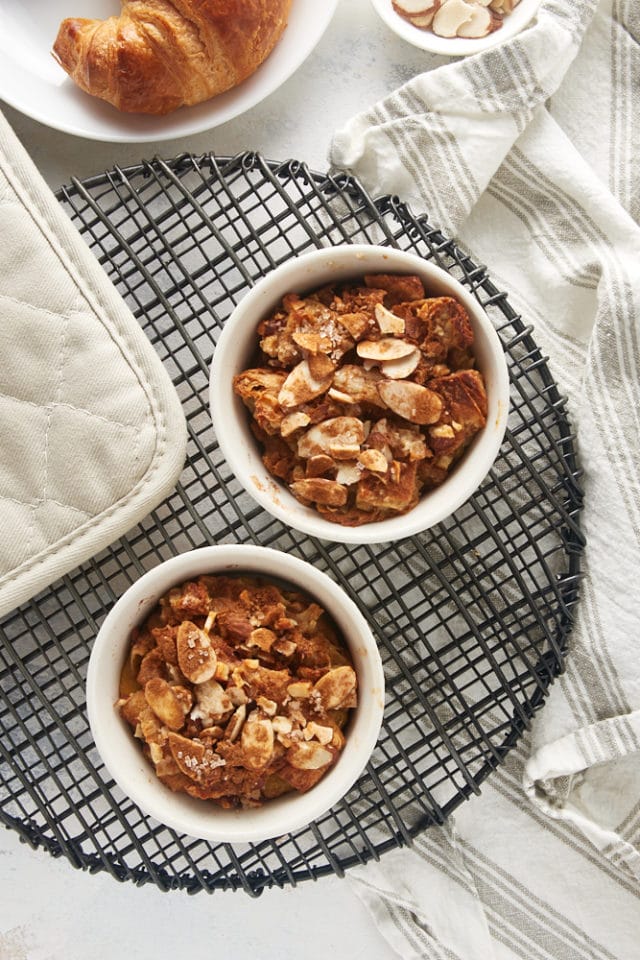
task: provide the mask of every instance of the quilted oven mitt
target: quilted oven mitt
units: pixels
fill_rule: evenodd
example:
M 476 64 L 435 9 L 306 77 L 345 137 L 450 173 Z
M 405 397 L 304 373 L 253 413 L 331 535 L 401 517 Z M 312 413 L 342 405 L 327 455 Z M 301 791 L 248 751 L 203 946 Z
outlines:
M 0 113 L 0 615 L 6 613 L 96 553 L 134 526 L 173 489 L 184 462 L 187 429 L 178 396 L 160 361 L 136 321 L 43 180 Z

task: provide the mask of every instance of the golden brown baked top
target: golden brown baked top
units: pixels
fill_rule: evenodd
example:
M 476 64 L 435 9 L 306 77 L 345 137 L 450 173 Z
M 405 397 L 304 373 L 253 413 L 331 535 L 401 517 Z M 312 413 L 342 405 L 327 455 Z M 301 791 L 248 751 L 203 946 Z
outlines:
M 344 727 L 357 699 L 357 679 L 348 650 L 325 611 L 305 594 L 253 577 L 204 576 L 172 589 L 133 635 L 122 675 L 117 709 L 133 729 L 160 780 L 170 788 L 227 807 L 251 807 L 292 790 L 307 791 L 334 765 L 345 743 Z
M 123 0 L 121 14 L 102 20 L 69 18 L 61 22 L 53 48 L 54 57 L 81 89 L 110 103 L 123 112 L 165 115 L 181 106 L 199 103 L 236 86 L 252 74 L 270 54 L 285 28 L 292 0 Z
M 233 388 L 251 412 L 251 427 L 261 446 L 263 462 L 271 474 L 283 481 L 294 496 L 329 520 L 350 527 L 399 515 L 413 509 L 424 492 L 441 484 L 487 419 L 487 400 L 483 376 L 474 368 L 473 332 L 466 309 L 450 297 L 427 298 L 420 277 L 376 274 L 363 277 L 361 281 L 319 289 L 304 297 L 287 293 L 278 309 L 259 323 L 256 339 L 259 352 L 256 366 L 243 371 L 234 378 Z

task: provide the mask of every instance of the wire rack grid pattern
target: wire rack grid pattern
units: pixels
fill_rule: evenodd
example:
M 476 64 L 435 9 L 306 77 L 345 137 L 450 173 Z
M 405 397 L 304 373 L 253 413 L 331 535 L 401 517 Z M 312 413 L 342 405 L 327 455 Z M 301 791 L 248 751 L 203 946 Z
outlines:
M 564 404 L 531 332 L 481 267 L 395 197 L 372 198 L 350 176 L 313 173 L 297 160 L 275 163 L 251 152 L 231 158 L 185 155 L 168 162 L 158 159 L 71 184 L 59 193 L 60 201 L 131 308 L 172 376 L 189 424 L 188 458 L 177 489 L 133 531 L 0 622 L 0 819 L 25 840 L 88 871 L 108 871 L 114 878 L 192 892 L 240 888 L 255 896 L 264 889 L 343 872 L 410 842 L 419 832 L 444 821 L 459 804 L 473 796 L 526 729 L 564 665 L 573 607 L 577 603 L 583 541 L 579 521 L 582 498 L 572 433 Z M 266 514 L 241 489 L 218 450 L 208 409 L 208 373 L 219 331 L 236 303 L 264 273 L 293 256 L 320 246 L 366 241 L 411 250 L 447 269 L 473 292 L 494 322 L 507 354 L 511 380 L 511 413 L 502 452 L 483 485 L 457 513 L 431 530 L 399 543 L 356 547 L 306 538 Z M 253 845 L 212 844 L 178 835 L 144 815 L 109 779 L 95 750 L 86 719 L 84 684 L 92 640 L 112 603 L 138 575 L 170 556 L 204 544 L 248 541 L 290 552 L 328 572 L 348 592 L 371 622 L 382 653 L 387 689 L 384 722 L 378 745 L 364 774 L 341 803 L 305 830 Z

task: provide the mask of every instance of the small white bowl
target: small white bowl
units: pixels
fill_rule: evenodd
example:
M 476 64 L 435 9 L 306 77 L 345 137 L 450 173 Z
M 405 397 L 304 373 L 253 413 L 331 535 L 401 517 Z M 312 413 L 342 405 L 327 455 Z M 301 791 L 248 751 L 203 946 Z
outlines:
M 433 526 L 454 512 L 480 485 L 498 454 L 506 426 L 509 403 L 509 378 L 503 349 L 489 318 L 473 295 L 445 271 L 414 254 L 386 247 L 354 244 L 320 249 L 286 262 L 259 281 L 240 302 L 227 320 L 215 350 L 210 377 L 210 403 L 214 428 L 223 454 L 243 487 L 266 510 L 294 529 L 330 541 L 349 543 L 381 543 L 403 539 Z M 357 278 L 375 272 L 419 275 L 429 296 L 452 296 L 462 303 L 468 312 L 475 336 L 474 353 L 477 367 L 484 376 L 488 399 L 487 423 L 445 481 L 437 488 L 424 494 L 416 507 L 402 515 L 349 528 L 327 520 L 315 510 L 300 503 L 263 465 L 258 444 L 251 431 L 249 412 L 233 391 L 232 378 L 251 365 L 257 349 L 257 324 L 290 292 L 307 293 L 331 282 Z
M 273 549 L 247 545 L 220 545 L 194 550 L 165 561 L 142 576 L 120 598 L 108 614 L 98 634 L 90 657 L 86 688 L 88 716 L 94 740 L 104 764 L 116 783 L 143 811 L 182 834 L 209 841 L 239 843 L 257 842 L 292 832 L 320 817 L 346 794 L 362 772 L 375 745 L 382 721 L 384 706 L 384 676 L 377 644 L 364 617 L 347 595 L 332 579 L 304 561 Z M 346 744 L 337 762 L 311 790 L 303 794 L 292 793 L 266 802 L 262 807 L 243 810 L 224 810 L 211 801 L 205 801 L 170 791 L 155 775 L 131 729 L 114 707 L 119 695 L 119 683 L 133 628 L 142 622 L 166 591 L 202 574 L 237 574 L 257 575 L 286 582 L 310 595 L 329 613 L 347 643 L 358 678 L 358 703 L 345 730 Z
M 415 46 L 438 55 L 451 57 L 472 55 L 501 44 L 517 35 L 530 23 L 537 13 L 541 0 L 522 0 L 509 15 L 505 16 L 501 27 L 484 38 L 468 39 L 459 37 L 449 38 L 440 37 L 428 29 L 421 29 L 400 16 L 393 8 L 391 0 L 371 0 L 372 5 L 382 20 L 392 31 L 405 40 Z

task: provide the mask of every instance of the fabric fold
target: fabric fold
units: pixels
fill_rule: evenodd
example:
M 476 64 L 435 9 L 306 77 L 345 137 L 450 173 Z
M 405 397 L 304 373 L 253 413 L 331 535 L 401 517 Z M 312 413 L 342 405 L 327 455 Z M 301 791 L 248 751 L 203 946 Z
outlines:
M 598 853 L 581 830 L 572 831 L 531 804 L 522 791 L 523 770 L 532 745 L 526 736 L 485 784 L 481 795 L 462 806 L 443 828 L 426 830 L 410 848 L 389 852 L 377 863 L 359 867 L 348 875 L 354 891 L 369 910 L 390 947 L 403 960 L 635 960 L 637 953 L 638 919 L 638 885 L 631 875 Z
M 528 759 L 522 776 L 525 794 L 546 816 L 565 821 L 580 830 L 601 853 L 636 881 L 640 880 L 640 853 L 634 823 L 637 819 L 640 790 L 640 709 L 631 713 L 601 720 L 544 745 Z
M 549 0 L 541 7 L 538 19 L 519 36 L 505 44 L 469 58 L 458 60 L 416 77 L 366 111 L 351 120 L 333 136 L 328 160 L 336 167 L 356 175 L 373 195 L 393 192 L 409 203 L 414 213 L 426 213 L 432 225 L 452 235 L 465 220 L 511 148 L 533 116 L 557 90 L 580 47 L 581 41 L 594 13 L 597 0 L 583 0 L 571 5 L 559 0 Z

